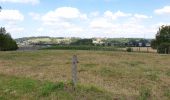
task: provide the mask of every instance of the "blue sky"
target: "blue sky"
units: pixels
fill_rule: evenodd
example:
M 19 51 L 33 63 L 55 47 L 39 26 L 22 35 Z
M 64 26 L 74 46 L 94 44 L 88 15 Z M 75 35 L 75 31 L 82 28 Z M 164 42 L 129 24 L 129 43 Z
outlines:
M 0 26 L 6 27 L 7 31 L 11 33 L 12 37 L 16 38 L 34 36 L 40 36 L 63 37 L 80 37 L 84 38 L 99 37 L 117 37 L 115 38 L 122 37 L 127 38 L 131 37 L 150 38 L 154 38 L 156 33 L 158 29 L 161 25 L 170 25 L 170 0 L 110 0 L 0 0 L 0 4 L 3 8 L 0 14 Z

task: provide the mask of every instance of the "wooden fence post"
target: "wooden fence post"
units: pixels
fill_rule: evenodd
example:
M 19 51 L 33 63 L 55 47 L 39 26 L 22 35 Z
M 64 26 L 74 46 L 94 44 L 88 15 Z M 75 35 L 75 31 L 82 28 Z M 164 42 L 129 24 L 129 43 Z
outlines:
M 147 47 L 147 53 L 149 53 L 149 47 Z
M 72 80 L 75 87 L 77 83 L 77 62 L 78 64 L 77 56 L 75 55 L 73 55 L 72 62 Z

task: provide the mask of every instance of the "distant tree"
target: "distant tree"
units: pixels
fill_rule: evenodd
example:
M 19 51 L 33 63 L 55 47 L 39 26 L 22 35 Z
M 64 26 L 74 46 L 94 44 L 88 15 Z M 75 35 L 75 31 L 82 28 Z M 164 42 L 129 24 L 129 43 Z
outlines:
M 1 27 L 0 30 L 0 51 L 4 51 L 13 50 L 19 49 L 18 48 L 16 41 L 14 41 L 9 33 L 7 33 L 4 27 Z
M 138 47 L 139 45 L 140 44 L 136 41 L 138 40 L 132 39 L 130 40 L 129 41 L 129 45 L 134 47 Z
M 156 39 L 153 39 L 151 42 L 151 46 L 153 49 L 157 49 L 157 45 L 156 41 L 157 43 Z
M 94 45 L 93 42 L 93 40 L 91 39 L 81 39 L 76 41 L 72 43 L 70 44 L 72 45 Z
M 145 39 L 140 39 L 139 42 L 143 44 L 140 46 L 145 47 L 146 47 L 146 45 L 149 41 Z
M 157 32 L 156 37 L 156 39 L 152 40 L 151 45 L 152 48 L 157 49 L 158 53 L 170 53 L 169 50 L 170 52 L 170 26 L 163 26 L 165 25 L 161 26 Z

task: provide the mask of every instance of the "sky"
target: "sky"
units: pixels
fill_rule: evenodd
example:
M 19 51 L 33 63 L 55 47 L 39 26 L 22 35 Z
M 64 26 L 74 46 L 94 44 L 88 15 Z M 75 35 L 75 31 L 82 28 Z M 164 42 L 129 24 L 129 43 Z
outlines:
M 2 7 L 2 11 L 0 13 L 0 27 L 5 27 L 8 33 L 10 33 L 13 38 L 29 37 L 34 36 L 39 36 L 62 37 L 73 37 L 90 38 L 94 37 L 101 38 L 155 38 L 155 34 L 161 25 L 170 25 L 170 0 L 0 0 L 0 6 Z

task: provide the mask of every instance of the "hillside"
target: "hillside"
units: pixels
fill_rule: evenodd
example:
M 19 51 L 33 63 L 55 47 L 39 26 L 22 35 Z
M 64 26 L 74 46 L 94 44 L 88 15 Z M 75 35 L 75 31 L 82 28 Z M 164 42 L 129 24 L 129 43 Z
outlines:
M 43 45 L 41 44 L 50 45 L 68 45 L 79 40 L 84 40 L 81 38 L 76 38 L 74 37 L 70 38 L 58 37 L 54 38 L 56 37 L 50 37 L 42 36 L 40 37 L 30 37 L 20 38 L 16 39 L 17 44 L 20 46 L 35 45 L 35 44 L 38 45 Z M 135 38 L 91 38 L 91 41 L 92 39 L 94 45 L 99 45 L 112 46 L 116 45 L 114 46 L 126 45 L 130 44 L 133 45 L 137 44 L 138 46 L 138 43 L 146 43 L 144 44 L 149 43 L 149 45 L 152 39 Z

